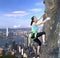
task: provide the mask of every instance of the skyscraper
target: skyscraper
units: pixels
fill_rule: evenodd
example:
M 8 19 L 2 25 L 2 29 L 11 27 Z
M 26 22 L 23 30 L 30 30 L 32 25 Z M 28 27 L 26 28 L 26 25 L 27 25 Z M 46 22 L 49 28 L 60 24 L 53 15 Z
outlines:
M 8 28 L 6 28 L 6 37 L 8 37 Z

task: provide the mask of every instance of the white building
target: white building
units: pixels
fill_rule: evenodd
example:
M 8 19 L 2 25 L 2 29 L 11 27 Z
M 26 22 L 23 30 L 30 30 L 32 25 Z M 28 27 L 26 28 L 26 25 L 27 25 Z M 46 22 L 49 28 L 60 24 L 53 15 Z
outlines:
M 8 37 L 8 28 L 6 28 L 6 37 Z

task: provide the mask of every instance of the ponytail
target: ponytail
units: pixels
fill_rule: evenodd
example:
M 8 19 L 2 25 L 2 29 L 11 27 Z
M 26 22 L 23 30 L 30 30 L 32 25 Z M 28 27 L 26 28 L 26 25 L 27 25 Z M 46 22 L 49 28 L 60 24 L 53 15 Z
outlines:
M 33 21 L 31 21 L 31 26 L 33 23 Z
M 34 15 L 31 19 L 31 26 L 33 24 L 34 20 Z

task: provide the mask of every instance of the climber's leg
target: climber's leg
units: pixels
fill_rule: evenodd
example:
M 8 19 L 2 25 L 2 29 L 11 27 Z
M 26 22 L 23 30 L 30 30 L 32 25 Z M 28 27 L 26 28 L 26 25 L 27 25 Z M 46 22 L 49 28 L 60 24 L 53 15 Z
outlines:
M 40 53 L 41 47 L 41 42 L 37 37 L 34 41 L 38 44 L 37 49 L 37 55 L 41 54 Z
M 43 44 L 44 45 L 46 45 L 46 41 L 47 41 L 46 37 L 46 33 L 44 32 L 39 32 L 38 34 L 37 32 L 37 37 L 38 37 L 42 36 Z

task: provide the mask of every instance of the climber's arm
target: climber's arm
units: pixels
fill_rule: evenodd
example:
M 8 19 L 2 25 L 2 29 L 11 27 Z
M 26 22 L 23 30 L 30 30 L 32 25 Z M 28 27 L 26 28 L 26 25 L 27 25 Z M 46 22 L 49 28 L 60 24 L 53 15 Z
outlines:
M 38 26 L 44 24 L 49 20 L 51 19 L 48 17 L 43 21 L 38 23 L 33 23 L 33 26 Z
M 38 20 L 38 21 L 42 18 L 44 18 L 42 17 L 46 14 L 45 13 L 39 17 Z

